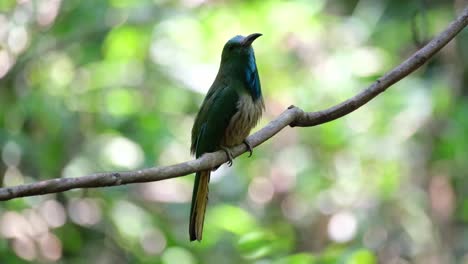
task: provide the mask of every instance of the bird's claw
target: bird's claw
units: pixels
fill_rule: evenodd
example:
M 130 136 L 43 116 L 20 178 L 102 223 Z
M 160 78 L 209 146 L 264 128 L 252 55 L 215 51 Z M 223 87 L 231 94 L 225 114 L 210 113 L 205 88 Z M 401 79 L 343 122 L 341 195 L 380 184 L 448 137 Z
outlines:
M 233 163 L 233 157 L 232 153 L 229 148 L 223 147 L 220 148 L 225 152 L 228 159 L 227 163 L 229 167 L 231 167 Z
M 243 142 L 246 146 L 249 153 L 249 156 L 247 157 L 251 157 L 253 153 L 253 150 L 249 142 L 245 139 Z

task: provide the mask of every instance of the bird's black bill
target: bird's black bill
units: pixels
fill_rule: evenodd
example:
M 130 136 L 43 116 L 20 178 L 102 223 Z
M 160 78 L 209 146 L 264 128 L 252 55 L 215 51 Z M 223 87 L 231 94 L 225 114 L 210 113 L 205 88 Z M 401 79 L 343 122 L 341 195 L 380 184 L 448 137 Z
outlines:
M 242 40 L 242 45 L 245 46 L 250 46 L 254 40 L 263 35 L 260 33 L 254 33 L 252 34 L 251 34 L 245 37 L 243 41 Z

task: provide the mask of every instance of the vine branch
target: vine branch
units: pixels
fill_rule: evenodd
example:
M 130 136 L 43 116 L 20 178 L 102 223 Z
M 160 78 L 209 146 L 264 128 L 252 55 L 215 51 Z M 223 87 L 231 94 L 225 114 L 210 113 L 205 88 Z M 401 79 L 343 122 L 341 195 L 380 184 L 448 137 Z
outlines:
M 266 141 L 288 125 L 292 127 L 307 127 L 314 126 L 335 120 L 352 112 L 362 106 L 394 84 L 416 70 L 433 56 L 462 30 L 468 25 L 468 7 L 465 7 L 460 16 L 449 25 L 444 31 L 398 66 L 377 80 L 357 95 L 339 104 L 325 110 L 314 112 L 306 112 L 295 106 L 290 107 L 267 125 L 247 139 L 253 148 Z M 11 187 L 0 188 L 0 200 L 9 200 L 14 198 L 61 192 L 73 189 L 115 186 L 134 183 L 158 181 L 187 175 L 197 171 L 208 170 L 227 161 L 226 155 L 222 150 L 212 153 L 208 153 L 197 159 L 173 165 L 161 167 L 155 167 L 133 171 L 98 173 L 75 178 L 59 178 Z M 234 158 L 247 151 L 246 146 L 242 144 L 231 149 Z

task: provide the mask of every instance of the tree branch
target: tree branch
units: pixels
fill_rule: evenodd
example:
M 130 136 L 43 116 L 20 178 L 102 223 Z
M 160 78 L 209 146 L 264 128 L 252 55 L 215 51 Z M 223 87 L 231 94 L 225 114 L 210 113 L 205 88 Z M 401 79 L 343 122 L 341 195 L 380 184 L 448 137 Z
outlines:
M 333 107 L 318 112 L 305 112 L 297 107 L 291 106 L 278 117 L 256 133 L 248 137 L 249 143 L 254 147 L 266 141 L 288 125 L 292 126 L 309 127 L 325 123 L 334 120 L 352 112 L 362 106 L 392 85 L 419 68 L 459 33 L 468 23 L 468 7 L 466 7 L 460 16 L 447 27 L 443 32 L 401 64 L 386 74 L 360 93 L 353 97 Z M 61 192 L 72 189 L 98 187 L 114 186 L 133 183 L 158 181 L 182 176 L 203 170 L 208 170 L 227 161 L 227 157 L 223 151 L 208 153 L 197 159 L 165 167 L 156 167 L 134 171 L 120 172 L 98 173 L 75 178 L 60 178 L 12 187 L 0 188 L 0 200 L 9 200 L 14 198 Z M 232 153 L 236 157 L 248 150 L 243 144 L 232 148 Z

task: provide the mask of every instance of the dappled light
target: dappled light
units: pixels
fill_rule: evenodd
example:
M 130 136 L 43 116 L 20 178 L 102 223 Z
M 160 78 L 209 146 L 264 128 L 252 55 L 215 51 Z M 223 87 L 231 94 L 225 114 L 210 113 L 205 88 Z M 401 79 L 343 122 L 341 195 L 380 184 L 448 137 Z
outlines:
M 274 193 L 274 187 L 271 181 L 267 178 L 258 177 L 253 179 L 249 186 L 248 192 L 249 196 L 249 197 L 253 202 L 261 205 L 271 201 L 273 197 Z
M 161 231 L 157 229 L 154 228 L 149 230 L 145 230 L 142 234 L 140 238 L 140 244 L 144 251 L 151 255 L 158 255 L 162 253 L 165 249 L 167 245 L 167 242 L 165 237 Z
M 139 185 L 137 193 L 144 199 L 148 201 L 154 201 L 176 203 L 185 203 L 189 202 L 191 198 L 191 194 L 192 186 L 186 181 L 179 179 L 170 179 L 170 180 L 158 182 L 153 182 Z
M 340 212 L 331 216 L 330 220 L 328 224 L 328 233 L 330 238 L 335 241 L 342 243 L 347 242 L 354 238 L 357 230 L 357 222 L 355 216 L 349 212 Z
M 193 255 L 187 250 L 183 248 L 179 247 L 171 247 L 166 250 L 161 257 L 162 263 L 166 264 L 175 263 L 175 262 L 183 264 L 192 264 L 196 263 L 196 261 Z
M 93 199 L 88 198 L 84 199 L 72 199 L 68 205 L 68 212 L 71 220 L 75 223 L 79 225 L 88 226 L 97 224 L 101 219 L 102 215 L 101 210 L 97 201 Z
M 7 211 L 3 213 L 0 222 L 0 233 L 3 238 L 8 239 L 11 243 L 12 248 L 17 255 L 21 258 L 28 261 L 42 260 L 49 261 L 57 261 L 62 257 L 63 251 L 62 241 L 51 231 L 54 229 L 59 228 L 65 224 L 66 220 L 65 210 L 61 204 L 55 200 L 51 199 L 43 202 L 38 206 L 33 209 L 25 209 L 19 213 L 14 211 Z
M 111 164 L 115 166 L 127 168 L 127 169 L 136 168 L 140 166 L 143 160 L 143 154 L 141 148 L 135 143 L 125 138 L 121 137 L 116 137 L 107 139 L 103 147 L 102 159 L 108 159 Z

